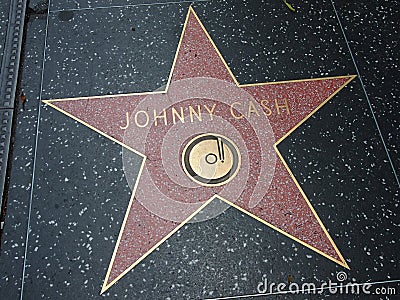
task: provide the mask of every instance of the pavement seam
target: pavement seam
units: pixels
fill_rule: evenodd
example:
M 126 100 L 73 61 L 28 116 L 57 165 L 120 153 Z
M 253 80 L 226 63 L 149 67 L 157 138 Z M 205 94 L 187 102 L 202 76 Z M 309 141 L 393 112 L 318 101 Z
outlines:
M 349 42 L 337 10 L 333 0 L 331 0 L 332 5 L 341 30 L 346 44 L 352 60 L 359 80 L 364 94 L 366 99 L 375 124 L 377 129 L 388 159 L 390 165 L 394 176 L 398 186 L 400 189 L 400 180 L 397 173 L 390 154 L 383 136 L 377 119 L 369 97 L 367 92 L 362 78 L 356 61 L 351 48 Z
M 37 114 L 36 126 L 35 139 L 34 149 L 33 162 L 31 182 L 31 187 L 29 201 L 28 212 L 28 216 L 25 241 L 25 247 L 24 252 L 22 273 L 21 280 L 20 296 L 20 300 L 24 299 L 23 298 L 24 292 L 24 288 L 26 272 L 26 266 L 29 243 L 29 239 L 31 218 L 33 197 L 34 189 L 35 175 L 37 159 L 37 150 L 38 146 L 40 121 L 41 117 L 42 99 L 43 84 L 45 61 L 46 63 L 46 58 L 47 38 L 48 34 L 49 14 L 49 8 L 52 0 L 49 0 L 48 4 L 47 13 L 44 44 L 43 57 L 41 73 L 40 85 L 39 94 L 39 99 L 37 109 L 38 113 Z
M 210 2 L 213 0 L 184 0 L 182 1 L 168 1 L 164 2 L 148 3 L 133 4 L 123 5 L 118 5 L 112 6 L 114 5 L 107 6 L 89 7 L 77 8 L 63 9 L 49 10 L 49 13 L 54 13 L 66 11 L 76 11 L 93 10 L 100 9 L 121 8 L 127 8 L 131 7 L 148 6 L 165 5 L 174 4 L 178 4 L 193 3 L 191 4 L 205 2 Z

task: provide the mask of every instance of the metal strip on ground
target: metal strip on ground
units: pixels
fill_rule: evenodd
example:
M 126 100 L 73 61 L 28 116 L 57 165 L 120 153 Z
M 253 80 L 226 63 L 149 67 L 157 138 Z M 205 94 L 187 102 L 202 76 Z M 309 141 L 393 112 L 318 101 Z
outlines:
M 10 5 L 9 20 L 5 42 L 2 63 L 0 79 L 0 98 L 1 128 L 0 163 L 0 190 L 1 194 L 0 203 L 0 207 L 2 207 L 5 188 L 7 168 L 11 137 L 13 113 L 14 108 L 20 62 L 20 59 L 23 37 L 25 16 L 27 0 L 11 0 Z

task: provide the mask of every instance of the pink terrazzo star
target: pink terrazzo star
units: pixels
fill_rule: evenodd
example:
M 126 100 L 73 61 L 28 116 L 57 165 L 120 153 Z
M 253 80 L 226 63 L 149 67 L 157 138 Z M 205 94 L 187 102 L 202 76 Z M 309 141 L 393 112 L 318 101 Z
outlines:
M 278 144 L 355 77 L 347 76 L 268 83 L 239 85 L 192 8 L 190 7 L 166 90 L 162 91 L 136 94 L 51 100 L 46 103 L 143 157 L 138 179 L 127 177 L 133 192 L 102 289 L 103 293 L 181 227 L 188 222 L 217 196 L 225 202 L 344 267 L 348 266 L 277 148 Z M 237 147 L 241 156 L 241 165 L 237 174 L 228 183 L 215 186 L 199 185 L 186 175 L 182 166 L 182 151 L 191 138 L 205 133 L 212 133 L 227 136 Z M 223 211 L 217 211 L 210 219 Z

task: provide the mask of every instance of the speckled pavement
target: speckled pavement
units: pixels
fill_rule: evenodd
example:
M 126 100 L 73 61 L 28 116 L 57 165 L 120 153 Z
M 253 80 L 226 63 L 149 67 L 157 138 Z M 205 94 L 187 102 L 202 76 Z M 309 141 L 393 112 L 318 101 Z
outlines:
M 395 299 L 400 296 L 399 245 L 400 140 L 399 109 L 398 7 L 393 2 L 291 1 L 295 13 L 282 1 L 257 2 L 241 1 L 80 1 L 50 1 L 48 13 L 33 13 L 28 17 L 20 84 L 28 98 L 24 111 L 17 103 L 6 213 L 1 240 L 0 271 L 0 299 L 375 299 Z M 218 177 L 220 168 L 232 161 L 230 170 Z M 200 146 L 208 138 L 212 144 L 203 153 Z M 43 7 L 43 0 L 30 2 L 30 7 Z M 209 165 L 201 167 L 201 158 Z M 206 172 L 212 165 L 214 174 Z

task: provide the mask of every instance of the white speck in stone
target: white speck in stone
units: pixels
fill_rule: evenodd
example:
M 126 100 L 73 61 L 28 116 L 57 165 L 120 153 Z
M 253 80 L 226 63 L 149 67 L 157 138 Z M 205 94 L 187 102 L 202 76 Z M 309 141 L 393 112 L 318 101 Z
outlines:
M 80 217 L 81 216 L 86 212 L 88 208 L 86 207 L 84 207 L 79 213 Z

